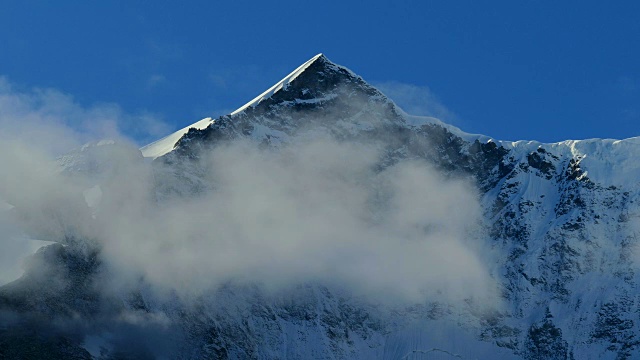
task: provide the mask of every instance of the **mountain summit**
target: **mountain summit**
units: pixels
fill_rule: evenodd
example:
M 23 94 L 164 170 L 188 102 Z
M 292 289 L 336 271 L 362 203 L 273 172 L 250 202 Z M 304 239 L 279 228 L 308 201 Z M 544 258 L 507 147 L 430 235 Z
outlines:
M 31 220 L 53 219 L 58 243 L 39 250 L 21 280 L 0 287 L 0 358 L 18 359 L 29 351 L 52 358 L 111 359 L 121 358 L 250 359 L 410 359 L 431 358 L 556 359 L 628 359 L 640 357 L 640 307 L 637 251 L 640 232 L 640 143 L 637 138 L 622 140 L 595 139 L 545 144 L 532 141 L 499 141 L 486 136 L 469 134 L 436 119 L 409 115 L 356 74 L 318 54 L 260 95 L 228 115 L 203 120 L 140 149 L 146 160 L 127 149 L 127 162 L 108 161 L 102 170 L 100 151 L 116 144 L 97 146 L 61 160 L 62 176 L 81 187 L 59 207 L 87 215 L 67 217 L 52 201 L 42 210 L 13 204 L 5 210 Z M 76 180 L 77 166 L 98 176 Z
M 210 126 L 215 127 L 214 122 L 222 123 L 226 126 L 237 126 L 242 119 L 262 116 L 266 117 L 286 111 L 305 116 L 297 122 L 302 123 L 315 116 L 323 117 L 334 123 L 336 116 L 343 119 L 360 120 L 360 126 L 372 126 L 368 122 L 374 119 L 396 120 L 399 124 L 412 123 L 436 123 L 461 135 L 466 135 L 459 130 L 434 118 L 401 116 L 401 110 L 380 92 L 350 70 L 334 63 L 321 53 L 306 62 L 261 94 L 231 113 L 216 120 L 206 118 L 142 148 L 142 152 L 145 157 L 157 158 L 173 150 L 180 138 L 187 133 L 189 129 L 202 130 Z M 375 110 L 384 112 L 383 116 L 367 116 L 363 113 L 356 119 L 352 116 L 373 105 L 377 106 Z M 286 119 L 281 118 L 270 120 L 275 129 L 282 128 L 283 123 L 293 127 L 297 125 L 287 123 Z M 340 110 L 341 114 L 329 114 L 322 111 L 324 109 Z M 283 134 L 270 133 L 268 138 L 277 138 Z

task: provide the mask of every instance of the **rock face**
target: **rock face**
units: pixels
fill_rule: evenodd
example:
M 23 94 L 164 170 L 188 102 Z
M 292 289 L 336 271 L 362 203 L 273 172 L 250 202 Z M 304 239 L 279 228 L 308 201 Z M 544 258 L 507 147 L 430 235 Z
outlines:
M 382 169 L 409 158 L 427 161 L 447 177 L 470 179 L 477 187 L 483 209 L 483 224 L 496 257 L 495 264 L 488 264 L 500 286 L 504 306 L 493 312 L 476 312 L 471 305 L 462 309 L 428 299 L 412 306 L 382 306 L 363 301 L 345 291 L 311 283 L 274 295 L 254 285 L 221 287 L 216 293 L 187 303 L 182 299 L 160 300 L 147 292 L 144 286 L 107 297 L 95 290 L 95 283 L 107 272 L 101 267 L 99 246 L 71 243 L 44 248 L 31 259 L 47 266 L 34 266 L 23 278 L 0 288 L 0 306 L 7 315 L 0 318 L 0 358 L 136 358 L 279 359 L 437 359 L 460 358 L 581 359 L 628 359 L 640 357 L 639 341 L 640 303 L 637 268 L 639 222 L 640 166 L 635 160 L 640 153 L 640 140 L 587 140 L 545 144 L 524 141 L 507 142 L 465 133 L 438 120 L 407 115 L 375 88 L 347 69 L 319 55 L 281 82 L 275 90 L 231 115 L 222 116 L 203 129 L 191 129 L 176 142 L 173 150 L 153 160 L 156 201 L 166 204 L 170 199 L 190 197 L 216 189 L 204 175 L 202 157 L 228 140 L 247 139 L 267 149 L 324 135 L 343 141 L 371 144 L 382 152 L 378 166 Z M 129 312 L 145 318 L 167 317 L 171 325 L 150 330 L 154 336 L 172 344 L 162 347 L 126 342 L 145 332 L 128 323 L 125 338 L 113 337 L 124 325 L 107 320 Z M 84 162 L 66 159 L 64 163 L 80 164 Z

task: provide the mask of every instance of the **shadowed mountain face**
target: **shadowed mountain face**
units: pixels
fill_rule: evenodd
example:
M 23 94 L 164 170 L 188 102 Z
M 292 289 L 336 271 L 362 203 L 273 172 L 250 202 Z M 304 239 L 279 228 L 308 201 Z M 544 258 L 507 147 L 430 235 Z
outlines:
M 72 178 L 81 173 L 87 216 L 79 227 L 63 215 L 65 207 L 47 212 L 62 225 L 55 228 L 58 244 L 42 248 L 30 259 L 24 277 L 0 288 L 0 358 L 84 358 L 337 359 L 446 359 L 450 358 L 621 359 L 639 357 L 637 246 L 639 230 L 638 186 L 640 144 L 636 139 L 567 141 L 562 143 L 504 142 L 469 134 L 435 119 L 409 116 L 359 76 L 319 55 L 281 83 L 281 87 L 236 113 L 215 119 L 206 129 L 191 129 L 175 143 L 174 150 L 149 162 L 116 144 L 90 147 L 61 159 L 61 176 Z M 148 201 L 154 205 L 139 211 L 164 220 L 154 221 L 128 214 L 139 227 L 104 220 L 126 208 L 129 201 Z M 134 229 L 137 241 L 116 249 L 112 242 L 130 233 L 106 228 Z M 33 221 L 31 210 L 15 206 L 11 216 L 30 227 Z M 492 285 L 473 291 L 474 271 L 486 274 Z M 122 193 L 122 182 L 148 181 L 150 186 Z M 215 245 L 198 248 L 204 260 L 184 250 L 204 240 Z M 157 255 L 156 242 L 168 256 L 149 268 L 149 259 Z M 127 153 L 125 162 L 102 158 L 101 153 Z M 114 279 L 131 270 L 138 269 L 114 286 Z M 290 251 L 303 259 L 299 262 L 281 254 Z M 477 206 L 477 218 L 462 211 Z M 253 260 L 248 252 L 259 252 L 265 259 Z M 271 283 L 271 277 L 282 278 L 285 285 Z M 406 176 L 430 169 L 425 177 Z M 192 212 L 193 218 L 180 218 L 177 213 Z M 132 179 L 130 168 L 145 173 Z M 427 245 L 414 247 L 413 242 L 424 239 Z M 162 218 L 173 207 L 175 217 Z M 242 266 L 222 265 L 228 259 Z M 272 262 L 285 264 L 274 269 Z

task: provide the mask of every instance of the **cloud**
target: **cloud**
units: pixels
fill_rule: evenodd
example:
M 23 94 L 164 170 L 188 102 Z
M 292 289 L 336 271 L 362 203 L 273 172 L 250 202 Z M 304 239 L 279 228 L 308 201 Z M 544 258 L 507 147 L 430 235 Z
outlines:
M 2 250 L 0 252 L 0 285 L 14 280 L 21 276 L 23 272 L 22 267 L 22 263 L 26 257 L 32 253 L 29 243 L 20 238 L 20 230 L 16 225 L 12 223 L 7 210 L 0 210 L 0 239 L 0 245 Z
M 2 131 L 0 139 L 18 139 L 29 140 L 33 146 L 56 154 L 60 154 L 91 140 L 98 138 L 122 138 L 143 144 L 168 133 L 171 129 L 155 115 L 145 112 L 141 112 L 133 114 L 127 113 L 118 105 L 110 103 L 94 104 L 90 106 L 82 106 L 72 96 L 55 89 L 45 88 L 22 89 L 17 87 L 6 78 L 0 76 L 0 127 Z
M 76 185 L 57 175 L 55 158 L 88 141 L 101 138 L 115 138 L 126 143 L 134 139 L 154 138 L 167 132 L 167 127 L 148 113 L 128 114 L 115 104 L 98 104 L 87 107 L 80 104 L 71 96 L 55 89 L 38 88 L 28 89 L 17 87 L 4 77 L 0 77 L 0 249 L 0 284 L 16 279 L 22 272 L 22 263 L 26 256 L 34 252 L 34 246 L 41 244 L 31 239 L 62 241 L 71 230 L 84 234 L 88 229 L 87 216 L 82 197 Z
M 148 78 L 147 83 L 147 90 L 150 90 L 165 83 L 167 80 L 165 76 L 161 74 L 153 74 Z
M 257 283 L 274 290 L 311 282 L 347 288 L 358 294 L 405 301 L 420 301 L 429 298 L 458 303 L 467 298 L 491 298 L 494 285 L 472 243 L 480 240 L 480 211 L 476 194 L 468 183 L 443 178 L 423 162 L 404 162 L 380 172 L 375 171 L 380 154 L 371 146 L 343 143 L 328 138 L 310 142 L 291 144 L 278 150 L 265 150 L 252 143 L 237 141 L 217 147 L 200 165 L 215 190 L 191 199 L 172 200 L 159 204 L 152 201 L 150 188 L 145 188 L 150 174 L 136 166 L 134 174 L 126 172 L 107 186 L 105 196 L 110 200 L 99 208 L 104 260 L 124 278 L 137 279 L 139 275 L 158 288 L 188 295 L 201 295 L 228 283 L 245 284 Z
M 481 245 L 486 238 L 480 225 L 481 214 L 477 194 L 468 182 L 443 177 L 426 163 L 417 160 L 405 161 L 381 170 L 378 166 L 383 155 L 378 144 L 352 143 L 321 136 L 288 143 L 276 149 L 266 149 L 242 139 L 221 144 L 191 167 L 212 189 L 187 198 L 158 200 L 157 178 L 175 170 L 146 162 L 133 145 L 125 142 L 88 145 L 65 159 L 69 171 L 59 172 L 53 161 L 57 142 L 78 144 L 89 135 L 116 134 L 120 127 L 117 107 L 83 108 L 66 95 L 53 90 L 18 92 L 9 88 L 0 92 L 0 101 L 13 105 L 3 109 L 2 126 L 12 129 L 13 139 L 2 143 L 0 154 L 0 198 L 15 207 L 16 222 L 28 236 L 75 245 L 83 242 L 99 248 L 101 261 L 108 276 L 100 283 L 106 293 L 140 285 L 141 280 L 159 293 L 176 293 L 185 298 L 207 294 L 227 284 L 259 284 L 274 291 L 305 283 L 318 283 L 345 289 L 375 299 L 410 301 L 438 300 L 461 305 L 465 299 L 473 298 L 490 305 L 495 301 L 495 284 L 483 263 L 484 255 Z M 38 141 L 19 131 L 24 124 L 34 127 L 43 123 L 47 130 L 37 131 Z M 116 126 L 94 126 L 85 116 L 111 118 Z M 99 187 L 100 201 L 86 202 L 86 193 Z M 3 237 L 0 246 L 6 247 L 10 239 Z
M 443 121 L 455 124 L 458 120 L 455 114 L 442 104 L 441 100 L 426 86 L 420 86 L 392 81 L 387 82 L 377 82 L 373 84 L 377 88 L 392 100 L 406 112 L 411 115 L 435 117 Z
M 66 244 L 47 247 L 25 261 L 28 278 L 21 285 L 42 291 L 42 299 L 52 297 L 75 314 L 71 317 L 61 316 L 34 327 L 55 333 L 70 334 L 96 355 L 105 352 L 141 357 L 174 353 L 180 336 L 189 336 L 175 313 L 200 313 L 198 306 L 207 306 L 209 311 L 223 310 L 229 295 L 236 310 L 236 294 L 250 302 L 257 288 L 261 297 L 289 298 L 302 285 L 317 284 L 364 301 L 400 306 L 437 301 L 463 310 L 476 305 L 482 310 L 500 307 L 498 287 L 485 264 L 489 264 L 477 191 L 465 180 L 445 177 L 421 160 L 405 160 L 383 169 L 379 166 L 386 153 L 380 143 L 340 141 L 317 129 L 301 129 L 304 134 L 276 148 L 265 148 L 246 139 L 224 142 L 177 170 L 161 162 L 149 163 L 120 131 L 126 131 L 128 120 L 146 121 L 139 116 L 125 114 L 115 105 L 81 106 L 70 96 L 52 89 L 15 90 L 5 79 L 0 94 L 0 257 L 0 285 L 21 274 L 20 258 L 31 251 L 29 239 L 56 241 Z M 157 183 L 167 181 L 188 191 L 190 182 L 203 180 L 207 184 L 201 192 L 182 197 L 165 196 Z M 0 323 L 8 327 L 18 318 L 24 317 L 0 308 Z M 92 276 L 79 282 L 69 276 L 68 268 L 83 269 Z M 79 293 L 96 301 L 76 309 L 73 300 Z M 333 113 L 324 118 L 306 118 L 310 124 L 327 124 Z M 118 141 L 82 143 L 107 136 Z M 92 311 L 90 321 L 82 317 L 83 311 Z M 230 287 L 232 294 L 219 292 Z

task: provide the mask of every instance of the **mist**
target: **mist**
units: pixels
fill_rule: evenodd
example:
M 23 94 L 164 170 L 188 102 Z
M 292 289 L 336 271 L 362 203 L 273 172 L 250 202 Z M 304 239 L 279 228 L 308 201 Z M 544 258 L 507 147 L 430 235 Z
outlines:
M 200 166 L 208 170 L 204 176 L 214 189 L 194 197 L 156 202 L 153 185 L 153 167 L 131 151 L 108 151 L 108 174 L 56 173 L 50 164 L 23 149 L 15 161 L 2 160 L 5 169 L 9 167 L 0 189 L 0 196 L 16 208 L 22 231 L 32 238 L 68 243 L 81 242 L 99 245 L 102 262 L 116 275 L 108 286 L 118 288 L 141 277 L 163 292 L 175 291 L 184 296 L 201 295 L 227 283 L 258 283 L 275 290 L 302 283 L 316 282 L 349 288 L 361 294 L 390 296 L 414 301 L 445 296 L 445 300 L 457 302 L 470 297 L 490 298 L 493 290 L 491 277 L 483 266 L 474 243 L 483 241 L 477 196 L 471 185 L 461 180 L 443 178 L 425 162 L 405 161 L 380 171 L 376 166 L 381 155 L 373 145 L 343 143 L 326 138 L 309 143 L 291 144 L 276 150 L 261 149 L 255 144 L 241 140 L 216 147 Z M 91 209 L 86 192 L 97 187 L 101 195 Z M 118 144 L 96 147 L 101 152 Z M 2 154 L 16 154 L 10 148 Z
M 207 177 L 215 190 L 188 200 L 176 200 L 159 204 L 150 201 L 150 189 L 141 189 L 139 182 L 123 181 L 109 188 L 112 193 L 126 194 L 127 202 L 110 200 L 101 206 L 100 221 L 104 257 L 113 267 L 133 273 L 142 273 L 147 280 L 162 287 L 189 293 L 199 293 L 227 282 L 256 282 L 275 288 L 311 281 L 340 284 L 368 293 L 390 293 L 416 299 L 429 293 L 434 296 L 443 291 L 454 298 L 476 295 L 488 289 L 491 281 L 469 243 L 477 240 L 480 212 L 476 195 L 467 183 L 442 179 L 423 162 L 406 162 L 377 173 L 375 169 L 379 155 L 372 146 L 347 144 L 325 139 L 310 143 L 290 145 L 278 150 L 264 150 L 249 142 L 239 141 L 217 147 L 206 161 Z M 141 178 L 145 175 L 126 173 L 125 178 Z M 119 198 L 110 194 L 107 199 Z
M 316 283 L 345 289 L 374 300 L 409 302 L 439 301 L 460 304 L 466 299 L 475 299 L 484 304 L 496 304 L 496 285 L 484 264 L 486 256 L 478 195 L 470 181 L 446 178 L 421 160 L 406 160 L 381 170 L 379 166 L 383 152 L 377 143 L 351 143 L 320 135 L 315 139 L 293 140 L 278 147 L 265 149 L 246 139 L 221 143 L 200 159 L 198 173 L 211 189 L 188 197 L 159 200 L 154 180 L 165 170 L 161 162 L 151 163 L 141 157 L 136 145 L 117 133 L 115 143 L 94 143 L 59 159 L 57 141 L 76 146 L 87 138 L 62 121 L 48 121 L 41 117 L 48 130 L 23 136 L 15 130 L 10 141 L 5 137 L 0 148 L 0 198 L 12 207 L 2 225 L 1 245 L 7 255 L 20 246 L 16 239 L 35 239 L 55 241 L 68 245 L 99 249 L 99 258 L 107 274 L 101 286 L 106 293 L 132 288 L 142 281 L 157 292 L 191 298 L 208 294 L 227 284 L 257 284 L 273 292 L 301 284 Z M 19 129 L 14 118 L 4 116 L 3 123 Z

